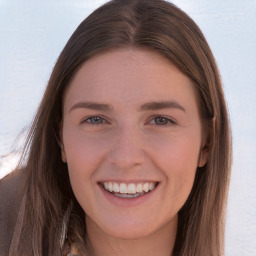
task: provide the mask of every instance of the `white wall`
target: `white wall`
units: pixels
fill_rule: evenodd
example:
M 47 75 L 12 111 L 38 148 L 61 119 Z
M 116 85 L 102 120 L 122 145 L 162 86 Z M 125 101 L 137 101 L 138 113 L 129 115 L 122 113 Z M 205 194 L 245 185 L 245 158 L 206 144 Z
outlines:
M 202 29 L 213 51 L 221 72 L 229 108 L 232 125 L 234 149 L 234 161 L 229 200 L 227 221 L 226 256 L 248 256 L 255 255 L 256 247 L 255 239 L 256 235 L 256 193 L 255 189 L 256 179 L 256 135 L 255 131 L 256 123 L 256 78 L 255 74 L 256 66 L 256 0 L 214 0 L 174 0 L 173 2 L 189 14 Z M 57 57 L 71 34 L 82 20 L 94 9 L 106 1 L 70 0 L 45 0 L 40 2 L 29 0 L 0 0 L 0 137 L 0 177 L 9 171 L 13 161 L 16 156 L 14 151 L 7 158 L 5 155 L 17 148 L 17 142 L 15 147 L 12 146 L 17 136 L 25 126 L 29 125 L 35 112 Z

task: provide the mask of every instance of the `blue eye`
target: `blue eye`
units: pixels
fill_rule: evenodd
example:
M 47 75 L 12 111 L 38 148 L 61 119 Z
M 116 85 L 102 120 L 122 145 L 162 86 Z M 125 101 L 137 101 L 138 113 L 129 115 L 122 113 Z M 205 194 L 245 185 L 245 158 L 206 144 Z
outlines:
M 84 120 L 83 123 L 89 123 L 94 125 L 98 125 L 106 122 L 102 117 L 98 116 L 94 116 L 90 117 Z
M 176 124 L 173 120 L 162 116 L 158 116 L 153 119 L 153 120 L 156 125 L 172 125 Z

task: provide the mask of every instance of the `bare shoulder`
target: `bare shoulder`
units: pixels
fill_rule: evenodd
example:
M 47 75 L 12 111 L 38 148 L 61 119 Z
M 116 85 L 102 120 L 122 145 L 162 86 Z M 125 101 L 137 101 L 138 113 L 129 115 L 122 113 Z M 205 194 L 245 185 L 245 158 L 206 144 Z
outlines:
M 21 203 L 24 193 L 25 183 L 24 170 L 15 170 L 0 180 L 0 255 L 7 255 L 9 246 L 12 238 Z

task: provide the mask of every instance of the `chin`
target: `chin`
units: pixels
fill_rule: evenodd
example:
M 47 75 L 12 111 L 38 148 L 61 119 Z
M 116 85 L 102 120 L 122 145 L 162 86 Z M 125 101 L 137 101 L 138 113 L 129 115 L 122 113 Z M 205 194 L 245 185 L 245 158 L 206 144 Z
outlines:
M 105 234 L 106 233 L 110 236 L 117 239 L 134 240 L 142 239 L 149 236 L 153 233 L 154 233 L 154 230 L 150 230 L 148 226 L 147 227 L 137 226 L 130 226 L 120 225 L 120 227 L 116 227 L 115 229 L 109 229 L 105 230 Z
M 150 236 L 162 230 L 171 229 L 175 226 L 176 228 L 177 220 L 177 215 L 175 215 L 171 218 L 165 221 L 163 220 L 160 222 L 155 221 L 159 218 L 147 218 L 151 215 L 149 213 L 149 216 L 145 216 L 138 218 L 138 216 L 130 216 L 130 219 L 127 215 L 124 219 L 120 218 L 111 218 L 107 220 L 105 219 L 104 223 L 98 223 L 100 228 L 105 234 L 114 238 L 119 239 L 136 240 L 145 238 Z

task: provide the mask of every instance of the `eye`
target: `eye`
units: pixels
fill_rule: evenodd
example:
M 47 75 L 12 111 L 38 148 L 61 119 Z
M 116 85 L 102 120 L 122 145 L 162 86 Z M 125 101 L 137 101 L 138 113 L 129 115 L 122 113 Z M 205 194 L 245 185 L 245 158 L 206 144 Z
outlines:
M 176 123 L 175 121 L 169 118 L 162 116 L 157 116 L 150 122 L 154 122 L 154 124 L 159 125 L 175 125 Z
M 99 125 L 107 122 L 106 121 L 104 118 L 103 118 L 99 116 L 93 116 L 89 117 L 82 121 L 82 123 L 87 123 L 95 125 Z

